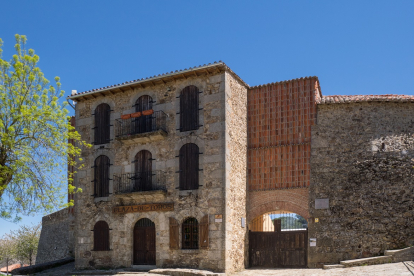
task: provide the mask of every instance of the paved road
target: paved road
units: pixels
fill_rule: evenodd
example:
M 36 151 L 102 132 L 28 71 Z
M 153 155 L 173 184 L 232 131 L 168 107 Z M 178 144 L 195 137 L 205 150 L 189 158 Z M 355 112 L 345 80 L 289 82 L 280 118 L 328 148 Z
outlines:
M 281 276 L 346 276 L 414 276 L 414 274 L 408 270 L 404 263 L 392 263 L 390 264 L 375 265 L 369 266 L 364 266 L 345 268 L 333 269 L 329 270 L 317 269 L 250 269 L 234 274 L 234 276 L 268 276 L 272 275 Z M 414 265 L 414 262 L 405 262 L 408 264 Z M 412 269 L 414 272 L 414 267 Z
M 278 276 L 348 276 L 414 276 L 414 273 L 410 272 L 404 263 L 393 263 L 389 264 L 375 265 L 369 266 L 365 266 L 346 268 L 326 270 L 318 269 L 250 269 L 231 275 L 234 276 L 269 276 L 273 275 Z M 45 271 L 34 275 L 38 276 L 54 276 L 69 275 L 74 269 L 74 264 L 71 263 L 66 265 Z M 125 276 L 131 276 L 135 275 L 140 276 L 147 276 L 145 275 L 157 276 L 154 274 L 138 273 L 124 275 Z M 405 262 L 412 270 L 414 272 L 414 262 Z M 104 273 L 100 276 L 106 275 Z

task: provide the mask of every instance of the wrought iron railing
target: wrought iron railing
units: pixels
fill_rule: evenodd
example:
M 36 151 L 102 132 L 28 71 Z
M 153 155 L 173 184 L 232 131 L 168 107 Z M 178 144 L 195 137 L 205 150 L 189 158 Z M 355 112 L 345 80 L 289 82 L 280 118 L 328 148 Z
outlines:
M 164 130 L 166 133 L 166 114 L 162 111 L 155 111 L 152 115 L 142 116 L 135 118 L 121 119 L 117 119 L 115 125 L 115 133 L 116 137 L 122 137 L 131 135 L 151 132 L 159 130 Z
M 113 177 L 114 183 L 115 193 L 119 194 L 122 193 L 128 193 L 144 191 L 151 191 L 162 190 L 166 191 L 165 178 L 165 172 L 161 171 L 154 171 L 150 172 L 140 172 L 134 173 L 114 174 L 114 179 Z

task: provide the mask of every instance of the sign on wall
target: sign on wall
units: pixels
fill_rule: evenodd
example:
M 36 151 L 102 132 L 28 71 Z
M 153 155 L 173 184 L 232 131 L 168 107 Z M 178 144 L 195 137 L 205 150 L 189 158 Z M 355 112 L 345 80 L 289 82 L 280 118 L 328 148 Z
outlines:
M 327 198 L 323 198 L 325 199 L 315 199 L 315 209 L 329 209 L 329 199 Z
M 125 213 L 140 212 L 161 211 L 173 211 L 174 209 L 174 203 L 160 203 L 158 204 L 145 204 L 141 205 L 125 206 L 117 206 L 113 208 L 113 213 Z

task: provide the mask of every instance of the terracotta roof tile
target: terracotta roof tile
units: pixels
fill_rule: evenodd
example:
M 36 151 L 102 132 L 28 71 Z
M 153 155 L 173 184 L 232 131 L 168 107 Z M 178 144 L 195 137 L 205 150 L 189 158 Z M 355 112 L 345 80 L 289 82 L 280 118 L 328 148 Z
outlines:
M 388 94 L 384 95 L 341 95 L 325 96 L 316 99 L 316 104 L 326 104 L 347 103 L 370 102 L 414 102 L 414 96 L 408 95 L 403 95 Z
M 250 89 L 258 88 L 260 87 L 264 87 L 266 86 L 278 84 L 291 82 L 301 80 L 313 79 L 317 79 L 318 81 L 318 77 L 316 76 L 307 76 L 309 77 L 304 77 L 293 79 L 287 80 L 276 82 L 269 83 L 260 85 L 258 85 L 250 87 Z
M 221 66 L 219 65 L 225 66 L 226 70 L 230 72 L 232 74 L 241 82 L 247 87 L 249 87 L 249 85 L 247 84 L 223 62 L 220 59 L 220 61 L 192 67 L 187 68 L 173 71 L 148 77 L 125 82 L 118 84 L 108 86 L 81 92 L 79 92 L 73 95 L 68 96 L 67 98 L 70 99 L 76 98 L 82 95 L 87 94 L 91 94 L 104 91 L 110 89 L 120 87 L 127 85 L 151 80 L 157 78 L 168 76 L 179 73 L 183 73 L 187 71 L 192 71 L 200 69 L 213 67 L 216 66 Z

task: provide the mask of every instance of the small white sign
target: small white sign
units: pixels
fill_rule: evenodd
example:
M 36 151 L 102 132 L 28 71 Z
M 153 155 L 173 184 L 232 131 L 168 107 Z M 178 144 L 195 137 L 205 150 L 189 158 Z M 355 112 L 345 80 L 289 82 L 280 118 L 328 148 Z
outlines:
M 310 245 L 311 247 L 315 247 L 316 245 L 316 238 L 310 238 Z
M 215 222 L 222 222 L 222 215 L 215 215 Z
M 244 228 L 245 228 L 246 224 L 246 222 L 245 218 L 241 218 L 241 227 Z

